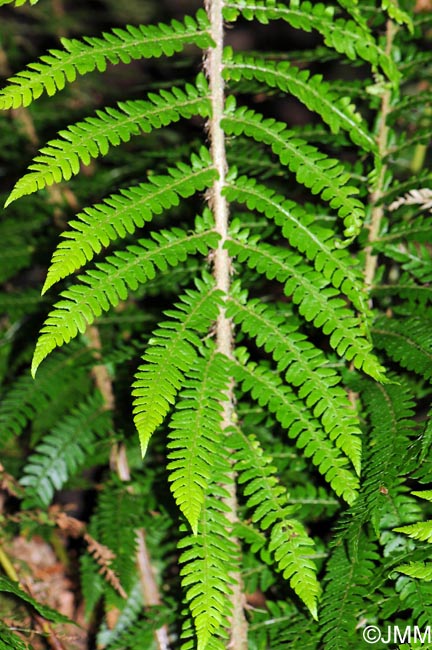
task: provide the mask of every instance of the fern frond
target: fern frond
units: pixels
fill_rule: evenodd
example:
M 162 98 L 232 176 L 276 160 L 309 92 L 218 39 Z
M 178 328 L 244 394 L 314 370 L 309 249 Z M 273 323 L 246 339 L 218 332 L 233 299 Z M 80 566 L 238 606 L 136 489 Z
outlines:
M 138 240 L 137 244 L 106 258 L 105 262 L 96 264 L 96 268 L 79 277 L 82 282 L 61 293 L 63 299 L 54 306 L 41 331 L 33 357 L 32 370 L 33 376 L 44 358 L 55 348 L 69 342 L 80 332 L 84 333 L 87 326 L 105 311 L 126 299 L 130 291 L 136 290 L 139 285 L 154 277 L 157 269 L 162 271 L 177 264 L 198 251 L 203 254 L 216 245 L 218 235 L 213 231 L 194 232 L 190 234 L 177 228 L 168 231 L 154 232 L 151 239 Z
M 66 353 L 62 351 L 54 355 L 43 368 L 35 381 L 27 374 L 22 375 L 0 401 L 0 440 L 3 447 L 12 436 L 18 436 L 24 429 L 30 420 L 35 420 L 37 416 L 47 410 L 52 410 L 57 401 L 63 406 L 66 402 L 71 407 L 71 389 L 78 384 L 80 386 L 84 384 L 83 377 L 87 376 L 91 360 L 91 355 L 88 349 L 74 345 Z M 85 384 L 83 390 L 88 390 Z
M 381 6 L 383 10 L 387 12 L 388 16 L 392 19 L 397 23 L 401 25 L 406 25 L 412 34 L 414 30 L 413 22 L 410 15 L 401 8 L 399 4 L 398 0 L 381 0 Z
M 408 273 L 403 273 L 396 281 L 389 284 L 381 284 L 371 287 L 371 294 L 374 296 L 396 296 L 406 301 L 415 308 L 420 308 L 424 309 L 427 303 L 432 303 L 432 286 L 428 284 L 421 285 L 414 282 Z
M 379 557 L 374 544 L 362 533 L 357 547 L 358 551 L 355 557 L 349 557 L 344 545 L 340 545 L 335 548 L 329 560 L 325 578 L 320 621 L 323 640 L 323 648 L 334 650 L 350 650 L 358 644 L 359 634 L 358 625 L 360 617 L 364 609 L 364 602 L 370 595 L 370 587 Z
M 430 254 L 430 250 L 427 244 L 421 244 L 417 242 L 406 242 L 404 245 L 400 246 L 390 244 L 382 247 L 384 254 L 388 257 L 400 263 L 402 269 L 406 271 L 412 276 L 423 283 L 429 283 L 432 279 L 432 263 Z
M 179 163 L 176 168 L 169 169 L 166 175 L 149 176 L 149 182 L 123 190 L 118 194 L 111 196 L 102 203 L 88 208 L 76 216 L 79 221 L 73 221 L 68 224 L 74 229 L 61 234 L 67 241 L 62 241 L 54 252 L 42 293 L 44 293 L 55 283 L 71 274 L 89 261 L 104 248 L 112 242 L 125 237 L 152 220 L 153 216 L 179 204 L 180 197 L 185 198 L 209 187 L 218 173 L 212 168 L 208 151 L 203 147 L 198 155 L 192 154 L 190 165 Z
M 212 485 L 212 493 L 216 496 L 207 496 L 201 514 L 197 534 L 180 540 L 179 549 L 186 549 L 180 556 L 182 583 L 194 622 L 197 640 L 197 650 L 206 650 L 211 647 L 223 648 L 222 644 L 211 645 L 212 640 L 217 640 L 226 625 L 231 609 L 230 595 L 232 582 L 232 574 L 236 569 L 237 549 L 230 534 L 231 525 L 226 516 L 228 508 L 219 497 L 227 497 L 227 492 L 216 485 Z
M 196 359 L 201 344 L 197 334 L 204 334 L 216 320 L 221 302 L 221 293 L 214 288 L 213 282 L 208 278 L 196 281 L 197 291 L 188 290 L 181 298 L 175 311 L 165 312 L 171 320 L 160 324 L 159 329 L 155 331 L 143 359 L 144 364 L 139 367 L 133 387 L 134 405 L 134 420 L 138 431 L 143 455 L 146 451 L 150 436 L 163 420 L 178 391 L 185 384 L 185 373 L 191 369 Z
M 113 552 L 113 559 L 109 563 L 109 569 L 113 571 L 118 578 L 123 589 L 129 594 L 135 583 L 136 579 L 136 531 L 140 525 L 139 498 L 130 492 L 125 484 L 117 481 L 105 485 L 100 497 L 96 513 L 93 517 L 92 524 L 97 531 L 95 538 Z M 124 600 L 119 598 L 115 590 L 106 583 L 108 588 L 105 594 L 109 604 L 118 605 L 119 601 L 123 604 Z
M 344 233 L 347 238 L 351 239 L 358 234 L 364 219 L 364 207 L 360 200 L 352 196 L 358 193 L 358 189 L 346 183 L 350 180 L 350 175 L 345 168 L 334 159 L 330 158 L 286 128 L 286 124 L 270 118 L 266 119 L 261 115 L 250 109 L 244 107 L 236 108 L 234 98 L 230 97 L 227 101 L 225 115 L 222 121 L 222 126 L 227 134 L 237 136 L 245 134 L 258 142 L 263 142 L 271 147 L 272 151 L 279 157 L 282 163 L 295 173 L 298 182 L 310 189 L 313 194 L 319 194 L 336 210 L 343 220 L 345 228 Z
M 225 358 L 211 347 L 204 352 L 205 356 L 196 358 L 192 367 L 185 372 L 184 386 L 178 397 L 175 412 L 170 423 L 170 441 L 167 446 L 171 450 L 168 455 L 169 463 L 167 467 L 170 473 L 169 479 L 175 500 L 191 526 L 193 533 L 197 534 L 198 523 L 212 471 L 212 464 L 218 447 L 224 447 L 224 442 L 221 438 L 223 434 L 221 425 L 224 394 L 228 386 L 229 378 L 226 369 Z
M 357 496 L 358 478 L 347 469 L 347 460 L 334 445 L 324 431 L 321 424 L 308 409 L 304 402 L 287 386 L 283 384 L 279 376 L 265 367 L 248 361 L 244 351 L 238 348 L 238 359 L 232 363 L 232 374 L 245 392 L 249 392 L 261 407 L 267 406 L 287 432 L 289 437 L 295 440 L 298 448 L 303 449 L 305 457 L 310 457 L 312 461 L 331 486 L 337 495 L 342 496 L 348 503 L 352 503 Z
M 313 561 L 308 558 L 310 547 L 314 544 L 312 539 L 308 536 L 301 522 L 292 518 L 295 508 L 288 503 L 288 495 L 285 489 L 276 478 L 276 468 L 271 465 L 272 459 L 265 457 L 258 441 L 253 437 L 247 437 L 236 428 L 231 437 L 234 446 L 237 450 L 234 456 L 235 466 L 240 484 L 246 484 L 243 490 L 247 497 L 246 507 L 253 510 L 252 519 L 263 531 L 269 531 L 268 549 L 275 557 L 279 571 L 289 580 L 292 588 L 309 610 L 313 618 L 317 619 L 317 601 L 320 591 L 319 583 L 316 578 L 316 567 Z
M 20 481 L 21 485 L 26 487 L 23 507 L 44 507 L 50 505 L 55 490 L 60 490 L 69 478 L 74 475 L 84 462 L 87 455 L 92 453 L 95 440 L 109 434 L 110 420 L 107 412 L 101 410 L 102 402 L 100 396 L 96 395 L 84 402 L 63 419 L 51 432 L 44 436 L 43 440 L 36 448 L 24 468 L 24 474 Z
M 371 430 L 368 438 L 363 461 L 363 481 L 361 491 L 353 512 L 353 526 L 356 530 L 367 521 L 371 522 L 377 536 L 381 533 L 382 528 L 389 528 L 388 524 L 383 522 L 383 517 L 390 512 L 393 517 L 396 515 L 398 498 L 400 491 L 401 477 L 405 472 L 410 444 L 414 426 L 413 415 L 414 404 L 408 386 L 402 383 L 404 389 L 402 392 L 400 384 L 379 384 L 362 378 L 353 386 L 360 394 L 364 409 L 371 424 Z
M 282 232 L 290 244 L 306 255 L 308 260 L 312 260 L 317 271 L 321 273 L 327 280 L 331 281 L 334 287 L 341 290 L 364 315 L 367 311 L 364 290 L 359 277 L 352 268 L 352 261 L 346 249 L 335 248 L 331 241 L 334 237 L 334 231 L 323 227 L 316 224 L 316 215 L 305 211 L 301 206 L 277 194 L 273 190 L 246 177 L 242 176 L 226 186 L 224 193 L 229 201 L 238 201 L 246 204 L 250 210 L 255 210 L 274 220 L 277 225 L 281 226 Z
M 376 152 L 376 143 L 369 133 L 361 115 L 357 113 L 349 97 L 340 97 L 331 90 L 331 85 L 323 80 L 322 75 L 315 75 L 311 76 L 309 70 L 301 70 L 287 62 L 274 62 L 263 59 L 233 53 L 231 49 L 226 49 L 224 59 L 224 75 L 227 80 L 239 81 L 243 79 L 254 79 L 268 86 L 277 88 L 296 97 L 310 110 L 316 112 L 330 127 L 332 133 L 337 134 L 341 129 L 349 133 L 353 142 L 367 151 Z
M 395 569 L 401 573 L 410 577 L 424 581 L 432 581 L 432 562 L 409 562 L 411 563 L 398 565 Z M 399 529 L 400 532 L 407 532 L 403 529 Z
M 427 379 L 432 378 L 431 326 L 429 322 L 423 318 L 408 318 L 398 321 L 386 317 L 378 319 L 371 331 L 376 347 L 385 350 L 388 355 L 406 369 L 414 371 Z
M 143 606 L 143 602 L 142 587 L 139 578 L 137 578 L 128 595 L 126 602 L 119 615 L 114 628 L 110 629 L 106 624 L 102 626 L 97 636 L 97 642 L 100 647 L 118 647 L 118 642 L 121 637 L 129 631 L 130 628 L 135 625 Z
M 355 366 L 380 381 L 384 381 L 384 370 L 372 352 L 372 346 L 365 336 L 361 322 L 347 309 L 344 301 L 337 297 L 338 290 L 325 286 L 327 283 L 322 276 L 305 264 L 299 257 L 283 248 L 261 243 L 257 238 L 253 238 L 244 233 L 235 233 L 235 239 L 228 240 L 225 245 L 231 256 L 236 256 L 239 262 L 246 261 L 249 267 L 254 269 L 272 279 L 285 283 L 284 290 L 286 295 L 291 297 L 294 303 L 298 305 L 300 314 L 323 330 L 325 334 L 330 336 L 329 341 L 338 354 L 353 362 Z
M 5 6 L 3 5 L 15 3 L 15 6 L 18 7 L 23 5 L 27 2 L 31 5 L 35 5 L 40 0 L 0 0 L 0 6 Z
M 118 103 L 117 107 L 96 111 L 96 117 L 89 117 L 59 132 L 60 139 L 52 140 L 42 149 L 29 167 L 30 172 L 19 179 L 6 202 L 6 206 L 21 197 L 63 180 L 68 180 L 79 172 L 81 163 L 87 166 L 91 160 L 107 153 L 110 147 L 129 141 L 132 136 L 141 133 L 150 133 L 153 129 L 164 127 L 183 118 L 188 118 L 195 114 L 208 118 L 209 112 L 209 105 L 207 97 L 207 85 L 204 76 L 199 74 L 196 85 L 187 84 L 184 88 L 173 87 L 170 91 L 162 90 L 158 93 L 148 94 L 148 100 L 132 100 Z
M 209 33 L 209 22 L 206 14 L 201 8 L 194 18 L 187 15 L 182 23 L 175 19 L 169 24 L 129 26 L 124 29 L 117 28 L 99 37 L 86 37 L 82 40 L 61 38 L 63 50 L 51 50 L 37 62 L 28 65 L 26 69 L 8 80 L 10 85 L 0 91 L 0 110 L 27 106 L 44 92 L 51 96 L 63 88 L 67 82 L 73 82 L 78 75 L 84 75 L 96 69 L 101 72 L 105 71 L 108 63 L 128 63 L 132 60 L 168 56 L 180 51 L 187 45 L 193 44 L 200 48 L 205 49 L 212 46 L 213 42 Z
M 379 251 L 384 251 L 386 246 L 393 243 L 404 241 L 425 242 L 429 242 L 432 237 L 432 217 L 428 216 L 421 216 L 407 221 L 402 221 L 394 225 L 389 232 L 382 234 L 374 243 L 374 248 Z
M 290 317 L 277 311 L 273 306 L 264 304 L 258 300 L 247 300 L 247 296 L 236 293 L 228 299 L 227 315 L 246 333 L 254 337 L 257 345 L 272 355 L 277 364 L 278 372 L 284 372 L 286 381 L 298 388 L 298 395 L 311 410 L 316 418 L 320 418 L 324 430 L 327 434 L 351 461 L 357 473 L 360 474 L 361 445 L 361 434 L 356 415 L 351 409 L 344 390 L 337 386 L 341 379 L 334 369 L 328 367 L 324 354 L 310 342 L 299 330 L 301 324 L 294 316 Z
M 399 78 L 399 73 L 395 64 L 389 55 L 376 43 L 371 34 L 362 22 L 362 26 L 351 20 L 346 21 L 340 18 L 334 19 L 334 8 L 323 3 L 297 2 L 288 6 L 264 0 L 229 0 L 224 6 L 224 16 L 227 21 L 234 21 L 241 13 L 246 20 L 255 19 L 264 24 L 278 19 L 289 23 L 293 28 L 308 32 L 315 30 L 323 35 L 325 45 L 346 56 L 353 61 L 359 58 L 370 63 L 374 68 L 379 64 L 391 80 L 396 83 Z

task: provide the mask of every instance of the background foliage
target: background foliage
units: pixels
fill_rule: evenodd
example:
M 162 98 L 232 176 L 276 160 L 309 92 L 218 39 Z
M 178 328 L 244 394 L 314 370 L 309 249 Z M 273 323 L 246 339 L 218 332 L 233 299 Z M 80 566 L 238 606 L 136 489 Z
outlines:
M 225 2 L 226 40 L 223 73 L 227 96 L 221 127 L 225 135 L 228 172 L 221 195 L 211 125 L 216 119 L 209 59 L 203 67 L 203 51 L 213 47 L 211 27 L 200 3 L 101 2 L 90 12 L 87 3 L 0 2 L 0 71 L 6 82 L 0 97 L 0 192 L 7 207 L 0 216 L 0 379 L 1 509 L 0 648 L 227 648 L 368 648 L 362 632 L 369 626 L 426 627 L 432 602 L 430 556 L 430 511 L 431 247 L 430 135 L 431 17 L 429 3 L 340 0 L 332 6 L 315 2 Z M 17 546 L 31 539 L 51 551 L 67 583 L 56 591 L 70 596 L 68 606 L 40 590 L 47 577 Z M 229 354 L 220 347 L 222 309 L 235 328 Z M 217 280 L 221 243 L 230 256 L 227 292 Z M 230 231 L 223 236 L 218 225 L 218 200 L 222 195 L 230 207 Z M 5 78 L 27 69 L 8 86 Z M 394 647 L 415 647 L 407 638 Z

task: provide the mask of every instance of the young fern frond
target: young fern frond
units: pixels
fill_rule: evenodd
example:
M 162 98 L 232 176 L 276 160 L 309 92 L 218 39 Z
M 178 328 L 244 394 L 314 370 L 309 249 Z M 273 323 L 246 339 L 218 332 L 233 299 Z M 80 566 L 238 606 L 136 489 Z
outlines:
M 309 549 L 313 545 L 313 541 L 307 534 L 302 524 L 292 516 L 296 508 L 289 504 L 286 490 L 278 481 L 275 475 L 275 468 L 270 465 L 271 459 L 265 457 L 258 441 L 251 437 L 247 437 L 237 429 L 232 435 L 233 446 L 237 449 L 235 456 L 235 468 L 239 474 L 239 484 L 246 484 L 242 491 L 247 498 L 246 507 L 253 511 L 252 521 L 264 531 L 268 531 L 268 549 L 275 557 L 278 569 L 289 582 L 294 591 L 305 604 L 315 619 L 317 618 L 317 599 L 321 591 L 316 576 L 316 567 L 313 561 L 307 557 Z
M 361 445 L 360 432 L 356 415 L 351 409 L 343 389 L 338 386 L 340 378 L 332 368 L 326 367 L 327 361 L 323 353 L 312 344 L 299 330 L 301 324 L 296 317 L 287 318 L 287 313 L 278 313 L 274 306 L 263 305 L 259 300 L 247 300 L 247 295 L 234 295 L 229 298 L 227 313 L 244 332 L 254 337 L 257 345 L 270 353 L 277 364 L 278 372 L 284 373 L 286 381 L 298 389 L 298 396 L 321 422 L 326 433 L 351 461 L 357 473 L 360 474 Z
M 104 312 L 118 305 L 121 300 L 126 300 L 130 292 L 135 290 L 142 284 L 156 276 L 156 270 L 164 271 L 177 264 L 198 251 L 204 254 L 217 243 L 218 236 L 214 231 L 204 230 L 190 234 L 176 227 L 171 230 L 152 233 L 152 239 L 138 240 L 137 244 L 106 258 L 104 262 L 96 263 L 96 268 L 88 271 L 80 277 L 81 283 L 62 292 L 62 300 L 55 305 L 44 325 L 33 357 L 32 368 L 33 376 L 42 361 L 52 350 L 76 337 L 79 332 L 84 334 L 86 327 Z
M 191 368 L 185 371 L 184 385 L 178 397 L 176 409 L 170 423 L 168 466 L 171 489 L 177 504 L 191 526 L 193 532 L 197 535 L 199 519 L 212 472 L 213 459 L 217 453 L 217 448 L 223 446 L 221 428 L 223 399 L 229 383 L 224 356 L 215 352 L 213 345 L 203 351 L 203 357 L 196 357 Z
M 9 79 L 9 85 L 0 91 L 0 110 L 29 105 L 44 92 L 51 96 L 64 88 L 66 84 L 74 81 L 78 75 L 84 75 L 95 70 L 102 72 L 106 70 L 107 64 L 126 63 L 143 58 L 170 56 L 180 51 L 187 45 L 193 44 L 203 49 L 210 47 L 213 43 L 208 31 L 209 25 L 207 15 L 203 10 L 199 10 L 195 17 L 186 16 L 183 22 L 175 20 L 168 24 L 129 26 L 125 29 L 117 28 L 99 37 L 87 37 L 83 40 L 61 38 L 63 50 L 51 50 L 36 63 L 32 63 L 23 71 Z
M 195 85 L 188 84 L 183 88 L 174 87 L 170 91 L 162 90 L 158 94 L 150 93 L 147 100 L 133 100 L 118 103 L 117 107 L 96 111 L 96 117 L 90 117 L 58 133 L 62 139 L 52 140 L 42 149 L 29 167 L 31 171 L 23 176 L 16 184 L 4 206 L 6 206 L 21 197 L 63 180 L 68 180 L 80 171 L 80 164 L 88 165 L 91 160 L 106 154 L 111 146 L 117 146 L 122 142 L 128 142 L 132 136 L 142 132 L 147 133 L 196 114 L 208 118 L 209 108 L 205 78 L 200 74 Z
M 177 309 L 165 313 L 172 320 L 161 323 L 153 336 L 143 357 L 143 363 L 138 370 L 132 393 L 134 397 L 134 419 L 140 439 L 142 454 L 146 451 L 151 434 L 163 421 L 180 388 L 185 385 L 185 374 L 193 367 L 201 345 L 198 334 L 205 334 L 216 320 L 221 302 L 221 294 L 206 276 L 203 280 L 196 280 L 197 290 L 188 290 L 181 298 L 182 302 L 176 304 Z
M 347 238 L 351 239 L 358 234 L 364 219 L 364 207 L 362 202 L 353 196 L 359 192 L 355 187 L 347 184 L 350 179 L 350 175 L 343 166 L 336 161 L 309 144 L 287 129 L 285 123 L 276 121 L 272 118 L 266 118 L 252 110 L 245 107 L 236 108 L 234 100 L 231 96 L 227 102 L 225 116 L 222 123 L 225 131 L 228 135 L 246 135 L 259 142 L 263 142 L 271 147 L 272 151 L 278 156 L 282 164 L 294 172 L 299 183 L 305 185 L 314 194 L 320 194 L 325 201 L 329 202 L 330 206 L 338 211 L 344 222 L 345 229 L 344 234 Z
M 24 474 L 20 481 L 21 485 L 26 486 L 26 495 L 23 503 L 23 507 L 47 507 L 51 502 L 55 490 L 60 490 L 69 478 L 75 474 L 80 466 L 84 463 L 87 454 L 91 454 L 97 437 L 101 439 L 109 434 L 111 424 L 108 412 L 101 410 L 102 402 L 100 396 L 96 395 L 84 402 L 64 418 L 43 440 L 36 448 L 24 468 Z
M 53 256 L 42 292 L 43 294 L 55 283 L 71 274 L 83 266 L 112 242 L 126 237 L 164 211 L 179 204 L 181 199 L 208 188 L 215 179 L 217 172 L 211 168 L 211 160 L 208 152 L 203 146 L 198 155 L 192 153 L 190 165 L 179 163 L 176 168 L 168 169 L 168 174 L 149 176 L 149 182 L 125 189 L 118 194 L 112 195 L 103 202 L 86 209 L 75 217 L 80 220 L 68 222 L 73 229 L 62 234 L 65 240 L 59 244 Z
M 305 457 L 310 458 L 337 494 L 345 499 L 348 503 L 352 503 L 357 496 L 358 484 L 358 479 L 347 467 L 348 463 L 346 459 L 325 433 L 319 420 L 310 412 L 305 411 L 305 405 L 274 371 L 250 361 L 243 350 L 237 349 L 239 359 L 232 364 L 232 373 L 244 392 L 249 392 L 261 407 L 267 407 L 276 417 L 287 432 L 288 436 L 296 441 L 296 445 L 303 450 Z
M 352 312 L 347 309 L 344 301 L 337 297 L 337 290 L 327 287 L 327 283 L 322 276 L 305 264 L 300 257 L 280 247 L 260 243 L 257 238 L 251 237 L 246 233 L 236 233 L 226 244 L 229 253 L 241 262 L 246 261 L 249 267 L 255 269 L 269 278 L 284 282 L 284 291 L 287 296 L 291 296 L 294 303 L 299 305 L 299 312 L 304 318 L 323 330 L 324 334 L 329 335 L 329 341 L 334 350 L 346 359 L 351 360 L 358 369 L 362 369 L 376 379 L 384 380 L 383 368 L 372 352 L 372 345 L 366 338 L 362 330 L 362 325 Z
M 263 59 L 236 54 L 229 49 L 225 51 L 224 75 L 227 80 L 240 81 L 244 79 L 252 79 L 262 82 L 263 86 L 275 87 L 298 98 L 308 109 L 319 114 L 323 121 L 329 125 L 332 133 L 337 134 L 342 129 L 349 134 L 353 142 L 367 151 L 376 152 L 376 144 L 361 116 L 355 109 L 349 97 L 338 97 L 331 89 L 331 85 L 323 80 L 321 75 L 310 76 L 309 70 L 301 70 L 285 61 L 277 63 Z

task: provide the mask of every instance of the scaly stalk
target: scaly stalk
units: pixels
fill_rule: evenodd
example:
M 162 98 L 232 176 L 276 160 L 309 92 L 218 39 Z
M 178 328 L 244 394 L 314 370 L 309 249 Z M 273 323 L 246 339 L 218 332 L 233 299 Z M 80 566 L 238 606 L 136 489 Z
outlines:
M 231 282 L 231 260 L 224 245 L 228 237 L 229 207 L 226 199 L 222 193 L 226 180 L 227 167 L 225 145 L 225 135 L 220 125 L 223 117 L 225 98 L 224 94 L 223 59 L 224 30 L 222 13 L 224 0 L 206 0 L 205 4 L 211 25 L 211 34 L 216 46 L 207 51 L 204 64 L 210 88 L 212 115 L 208 127 L 210 146 L 213 163 L 218 172 L 218 178 L 209 192 L 209 202 L 214 215 L 216 230 L 220 236 L 219 244 L 214 253 L 213 270 L 217 288 L 221 290 L 225 296 L 229 293 Z M 229 649 L 234 650 L 247 650 L 247 625 L 244 613 L 245 600 L 240 571 L 233 576 L 232 595 L 232 615 L 230 623 L 230 638 Z M 234 344 L 233 327 L 231 320 L 227 318 L 225 309 L 221 308 L 216 325 L 216 346 L 218 351 L 229 358 L 233 357 Z M 229 508 L 228 517 L 233 526 L 237 520 L 237 511 L 238 507 L 234 472 L 228 485 L 224 486 L 229 495 L 225 501 Z M 232 425 L 234 406 L 233 381 L 231 383 L 224 402 L 222 426 L 225 431 Z M 238 540 L 233 540 L 238 546 Z
M 371 195 L 370 200 L 372 207 L 368 239 L 369 244 L 365 250 L 366 255 L 365 260 L 365 270 L 364 274 L 366 291 L 369 291 L 373 283 L 378 261 L 377 255 L 373 253 L 373 244 L 379 236 L 381 224 L 384 214 L 384 208 L 381 202 L 385 188 L 385 182 L 387 170 L 387 165 L 382 163 L 376 183 L 375 188 Z M 377 137 L 378 153 L 381 161 L 387 156 L 388 150 L 389 128 L 387 124 L 387 119 L 391 111 L 391 97 L 393 92 L 391 88 L 386 88 L 382 96 Z M 386 27 L 386 54 L 391 57 L 393 42 L 397 29 L 394 23 L 388 19 Z

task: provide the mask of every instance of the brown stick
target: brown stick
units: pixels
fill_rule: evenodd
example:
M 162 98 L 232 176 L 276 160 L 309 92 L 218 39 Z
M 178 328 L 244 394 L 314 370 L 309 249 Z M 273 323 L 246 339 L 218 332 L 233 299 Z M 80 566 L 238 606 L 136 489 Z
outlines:
M 211 34 L 216 46 L 207 51 L 205 65 L 211 95 L 212 115 L 208 127 L 212 158 L 219 175 L 209 193 L 209 202 L 213 212 L 215 221 L 215 229 L 221 237 L 213 258 L 214 267 L 213 272 L 217 287 L 226 297 L 230 291 L 232 262 L 224 245 L 228 238 L 229 212 L 228 203 L 222 192 L 225 182 L 227 167 L 225 147 L 225 136 L 221 125 L 224 109 L 224 81 L 222 75 L 223 63 L 224 29 L 222 12 L 224 0 L 206 0 L 205 4 L 211 25 Z M 246 603 L 240 571 L 237 571 L 233 576 L 231 601 L 232 605 L 232 614 L 230 624 L 230 638 L 229 647 L 233 650 L 247 650 L 247 623 L 244 613 Z M 226 316 L 226 310 L 220 309 L 216 327 L 216 349 L 228 358 L 233 358 L 234 340 L 232 321 Z M 235 476 L 233 472 L 230 477 L 231 481 L 225 488 L 229 494 L 225 501 L 229 508 L 228 519 L 234 525 L 238 519 L 238 507 Z M 225 431 L 232 425 L 234 408 L 234 384 L 232 380 L 223 403 L 222 427 Z M 237 539 L 232 539 L 237 546 L 240 557 L 240 545 Z

